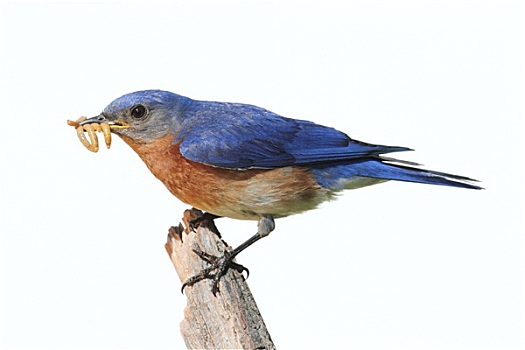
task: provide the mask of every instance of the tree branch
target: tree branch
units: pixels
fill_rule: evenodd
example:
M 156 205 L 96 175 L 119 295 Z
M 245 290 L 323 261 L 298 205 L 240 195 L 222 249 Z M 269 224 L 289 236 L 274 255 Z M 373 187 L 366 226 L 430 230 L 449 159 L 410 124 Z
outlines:
M 220 281 L 219 286 L 220 290 L 215 297 L 211 291 L 212 285 L 211 280 L 204 280 L 185 288 L 184 292 L 187 297 L 187 305 L 184 311 L 184 318 L 180 325 L 181 332 L 187 347 L 191 349 L 275 349 L 274 345 L 264 323 L 255 301 L 242 274 L 230 269 Z M 184 221 L 186 229 L 181 224 L 170 229 L 165 247 L 182 283 L 206 267 L 207 263 L 195 254 L 193 250 L 199 250 L 217 256 L 221 256 L 226 248 L 223 242 L 218 236 L 203 225 L 195 232 L 189 229 L 189 222 L 203 213 L 194 209 L 184 211 Z

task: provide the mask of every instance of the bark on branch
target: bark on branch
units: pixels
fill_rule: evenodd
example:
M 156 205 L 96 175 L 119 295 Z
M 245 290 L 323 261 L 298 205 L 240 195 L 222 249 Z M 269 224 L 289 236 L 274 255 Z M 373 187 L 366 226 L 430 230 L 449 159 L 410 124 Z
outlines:
M 275 349 L 275 348 L 255 301 L 242 274 L 230 269 L 220 282 L 219 286 L 220 290 L 215 297 L 211 291 L 212 283 L 209 279 L 185 288 L 184 293 L 187 298 L 187 305 L 184 311 L 184 318 L 179 326 L 186 345 L 190 349 Z M 185 210 L 183 219 L 186 229 L 181 224 L 170 229 L 165 247 L 182 283 L 209 265 L 197 256 L 192 250 L 196 249 L 217 256 L 221 256 L 226 248 L 221 239 L 208 229 L 202 226 L 195 232 L 189 229 L 188 222 L 202 214 L 199 210 Z

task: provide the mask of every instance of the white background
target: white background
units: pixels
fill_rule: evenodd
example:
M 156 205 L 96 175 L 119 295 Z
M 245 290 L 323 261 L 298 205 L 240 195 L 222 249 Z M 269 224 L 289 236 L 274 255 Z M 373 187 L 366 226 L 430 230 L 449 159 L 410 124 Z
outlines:
M 487 190 L 477 191 L 393 182 L 344 193 L 336 202 L 326 203 L 318 210 L 279 220 L 273 234 L 241 254 L 237 260 L 251 269 L 249 283 L 275 344 L 282 349 L 348 348 L 363 349 L 524 349 L 524 340 L 524 38 L 524 5 L 518 1 L 200 2 L 138 2 L 27 3 L 18 1 L 0 4 L 1 200 L 0 243 L 0 349 L 184 349 L 179 330 L 186 298 L 178 292 L 181 285 L 163 247 L 169 227 L 178 223 L 186 206 L 173 197 L 122 141 L 115 137 L 111 150 L 92 154 L 83 147 L 65 120 L 97 115 L 111 100 L 134 90 L 160 88 L 198 99 L 251 103 L 285 116 L 306 119 L 338 128 L 358 140 L 416 148 L 398 157 L 423 163 L 428 168 L 478 178 Z M 222 219 L 216 222 L 229 244 L 236 245 L 256 232 L 256 223 Z

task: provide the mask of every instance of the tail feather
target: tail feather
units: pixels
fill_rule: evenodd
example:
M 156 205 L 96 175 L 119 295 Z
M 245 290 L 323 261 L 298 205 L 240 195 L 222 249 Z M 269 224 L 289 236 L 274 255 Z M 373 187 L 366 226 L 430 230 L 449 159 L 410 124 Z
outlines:
M 401 161 L 396 159 L 383 157 L 375 157 L 356 161 L 342 162 L 335 164 L 326 164 L 318 165 L 311 169 L 317 181 L 323 187 L 336 191 L 366 186 L 381 182 L 381 180 L 393 180 L 427 184 L 473 189 L 482 189 L 482 187 L 476 185 L 477 180 L 462 176 L 418 168 L 416 163 Z M 376 179 L 380 181 L 367 181 L 362 178 Z
M 472 189 L 483 189 L 483 188 L 472 183 L 479 181 L 468 177 L 430 170 L 422 169 L 404 165 L 390 163 L 393 161 L 398 162 L 394 159 L 383 159 L 389 163 L 387 163 L 378 160 L 372 161 L 372 164 L 359 172 L 359 175 L 373 178 L 411 182 L 447 186 Z

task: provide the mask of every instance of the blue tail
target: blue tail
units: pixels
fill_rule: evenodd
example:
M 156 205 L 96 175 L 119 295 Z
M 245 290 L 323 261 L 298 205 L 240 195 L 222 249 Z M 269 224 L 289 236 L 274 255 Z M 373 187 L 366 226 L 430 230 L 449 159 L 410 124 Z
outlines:
M 374 161 L 373 165 L 364 171 L 363 171 L 361 176 L 384 179 L 385 179 L 420 183 L 473 189 L 483 189 L 481 187 L 468 182 L 476 182 L 478 181 L 467 177 L 440 172 L 396 164 L 385 163 L 378 161 Z
M 392 162 L 418 165 L 416 164 L 388 158 L 380 158 L 378 157 L 354 162 L 346 162 L 331 166 L 327 165 L 316 167 L 313 171 L 316 178 L 322 186 L 335 190 L 339 190 L 344 183 L 344 179 L 351 179 L 355 177 L 363 177 L 381 180 L 393 180 L 437 185 L 473 189 L 484 189 L 481 187 L 473 184 L 476 180 L 466 177 L 435 171 L 422 169 L 410 166 L 390 163 Z

